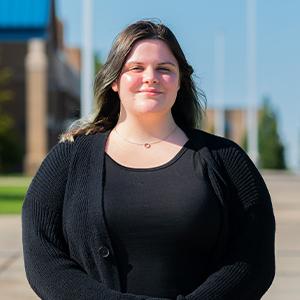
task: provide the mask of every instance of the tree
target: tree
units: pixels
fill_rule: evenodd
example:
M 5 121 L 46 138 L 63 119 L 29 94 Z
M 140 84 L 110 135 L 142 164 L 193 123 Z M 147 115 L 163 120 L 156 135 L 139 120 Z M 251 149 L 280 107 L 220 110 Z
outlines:
M 260 167 L 267 169 L 286 169 L 286 166 L 284 156 L 284 147 L 280 139 L 278 131 L 278 123 L 277 116 L 273 108 L 272 108 L 270 99 L 266 96 L 263 100 L 263 105 L 262 109 L 259 114 L 258 135 L 258 148 L 260 159 Z
M 94 53 L 94 67 L 95 73 L 96 75 L 98 71 L 102 68 L 103 64 L 100 58 L 100 56 L 97 52 L 95 55 Z
M 4 68 L 0 70 L 0 136 L 2 136 L 6 132 L 11 129 L 13 125 L 13 121 L 11 117 L 5 113 L 3 106 L 12 99 L 12 92 L 9 90 L 5 88 L 5 86 L 9 81 L 12 75 L 12 74 L 9 68 Z
M 5 111 L 5 105 L 12 100 L 13 94 L 6 86 L 10 80 L 12 76 L 12 71 L 8 68 L 4 68 L 0 70 L 0 172 L 6 172 L 15 170 L 16 166 L 22 162 L 22 154 L 21 147 L 18 142 L 18 139 L 14 130 L 14 121 L 12 117 Z

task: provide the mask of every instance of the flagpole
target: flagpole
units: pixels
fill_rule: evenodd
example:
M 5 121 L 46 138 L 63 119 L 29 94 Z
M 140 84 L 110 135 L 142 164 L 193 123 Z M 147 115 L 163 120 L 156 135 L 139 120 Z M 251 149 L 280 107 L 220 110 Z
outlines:
M 247 98 L 248 103 L 247 112 L 247 135 L 248 153 L 253 162 L 257 165 L 259 160 L 258 147 L 258 116 L 256 86 L 256 0 L 246 0 L 247 5 L 246 9 L 247 13 L 247 74 Z
M 214 50 L 215 56 L 215 108 L 214 125 L 215 129 L 214 131 L 217 135 L 221 136 L 225 136 L 225 115 L 224 92 L 224 62 L 225 60 L 224 55 L 225 51 L 224 42 L 224 34 L 223 33 L 216 35 L 215 42 L 215 52 Z
M 94 66 L 93 57 L 92 34 L 92 23 L 93 17 L 92 12 L 93 0 L 83 0 L 82 3 L 82 24 L 83 32 L 82 30 L 81 67 L 81 117 L 86 117 L 92 112 L 93 100 L 93 86 Z

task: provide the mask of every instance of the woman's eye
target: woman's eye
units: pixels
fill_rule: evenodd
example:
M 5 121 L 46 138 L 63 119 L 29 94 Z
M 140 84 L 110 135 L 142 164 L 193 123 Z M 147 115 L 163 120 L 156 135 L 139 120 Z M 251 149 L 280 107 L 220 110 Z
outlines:
M 129 70 L 132 71 L 138 71 L 142 70 L 142 67 L 140 66 L 132 66 L 134 67 L 130 67 Z
M 157 69 L 163 72 L 170 72 L 170 70 L 169 69 L 164 67 L 161 67 Z

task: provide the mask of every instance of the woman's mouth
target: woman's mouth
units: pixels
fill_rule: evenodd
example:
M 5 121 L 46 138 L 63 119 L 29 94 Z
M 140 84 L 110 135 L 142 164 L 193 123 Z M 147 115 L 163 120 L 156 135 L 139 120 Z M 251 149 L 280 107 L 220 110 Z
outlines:
M 157 95 L 162 94 L 162 92 L 158 90 L 152 89 L 142 89 L 144 90 L 140 90 L 139 92 L 147 95 Z

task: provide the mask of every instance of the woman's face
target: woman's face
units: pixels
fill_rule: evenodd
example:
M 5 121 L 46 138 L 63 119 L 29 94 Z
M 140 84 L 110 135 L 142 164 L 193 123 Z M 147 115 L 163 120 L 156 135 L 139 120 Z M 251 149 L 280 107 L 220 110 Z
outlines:
M 123 109 L 128 114 L 138 115 L 145 114 L 169 113 L 176 99 L 177 93 L 180 87 L 180 76 L 178 63 L 168 46 L 162 40 L 146 39 L 136 43 L 128 57 L 117 81 L 112 84 L 112 89 L 116 92 L 118 92 L 121 103 L 121 114 Z

